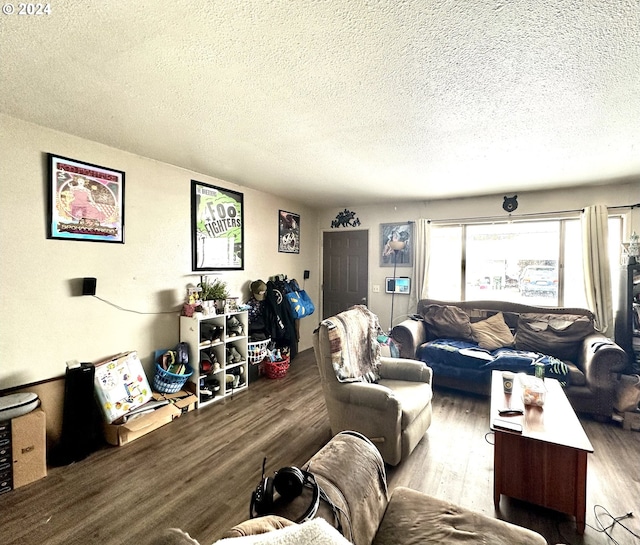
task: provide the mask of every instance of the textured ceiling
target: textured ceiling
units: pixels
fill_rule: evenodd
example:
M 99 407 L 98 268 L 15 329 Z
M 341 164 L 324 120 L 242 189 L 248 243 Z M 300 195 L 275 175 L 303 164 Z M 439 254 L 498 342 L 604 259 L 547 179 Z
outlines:
M 605 182 L 640 174 L 640 6 L 636 0 L 538 0 L 344 1 L 300 0 L 156 1 L 111 0 L 103 2 L 52 1 L 50 15 L 0 15 L 0 111 L 8 115 L 235 183 L 297 198 L 314 206 L 341 206 L 384 200 L 429 199 Z

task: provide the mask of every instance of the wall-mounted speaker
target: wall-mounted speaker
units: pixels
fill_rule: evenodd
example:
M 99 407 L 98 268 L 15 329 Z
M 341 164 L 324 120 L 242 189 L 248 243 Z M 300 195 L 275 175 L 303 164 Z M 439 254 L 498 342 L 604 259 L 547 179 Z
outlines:
M 88 277 L 83 278 L 82 293 L 83 296 L 87 295 L 91 296 L 95 296 L 96 292 L 97 280 L 96 278 Z

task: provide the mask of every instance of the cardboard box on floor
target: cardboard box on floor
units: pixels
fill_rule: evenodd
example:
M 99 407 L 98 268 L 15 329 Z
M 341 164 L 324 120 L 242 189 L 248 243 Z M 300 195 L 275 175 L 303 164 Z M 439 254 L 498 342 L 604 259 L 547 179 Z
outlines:
M 131 411 L 147 403 L 152 397 L 152 391 L 146 376 L 141 362 L 136 351 L 130 351 L 121 353 L 111 358 L 95 364 L 95 375 L 94 379 L 95 393 L 105 421 L 114 422 Z
M 115 446 L 123 446 L 171 422 L 185 413 L 194 410 L 197 398 L 191 391 L 189 382 L 182 391 L 172 394 L 153 393 L 153 400 L 158 401 L 168 400 L 172 402 L 151 412 L 132 419 L 122 424 L 104 424 L 104 435 L 107 442 Z
M 47 476 L 46 453 L 46 414 L 39 408 L 31 412 L 11 420 L 11 432 L 13 471 L 13 488 L 15 489 L 31 483 Z

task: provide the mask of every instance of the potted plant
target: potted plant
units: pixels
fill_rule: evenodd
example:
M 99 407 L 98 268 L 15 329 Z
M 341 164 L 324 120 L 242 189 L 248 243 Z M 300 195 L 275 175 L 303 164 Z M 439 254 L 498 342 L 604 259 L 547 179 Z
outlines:
M 214 301 L 217 309 L 220 309 L 224 307 L 224 302 L 229 296 L 226 282 L 219 279 L 216 279 L 211 282 L 204 277 L 199 285 L 202 290 L 201 296 L 204 301 Z

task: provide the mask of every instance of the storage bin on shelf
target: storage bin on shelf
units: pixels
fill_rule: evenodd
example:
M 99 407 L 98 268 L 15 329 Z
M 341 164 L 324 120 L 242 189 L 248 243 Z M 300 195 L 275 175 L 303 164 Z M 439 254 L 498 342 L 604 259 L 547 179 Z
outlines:
M 252 342 L 248 342 L 247 355 L 248 353 L 248 362 L 251 364 L 259 364 L 267 355 L 267 349 L 270 339 L 268 339 L 261 341 Z
M 283 378 L 286 374 L 288 370 L 290 360 L 289 356 L 285 356 L 283 360 L 276 361 L 264 360 L 262 364 L 265 376 L 270 379 L 276 379 Z

